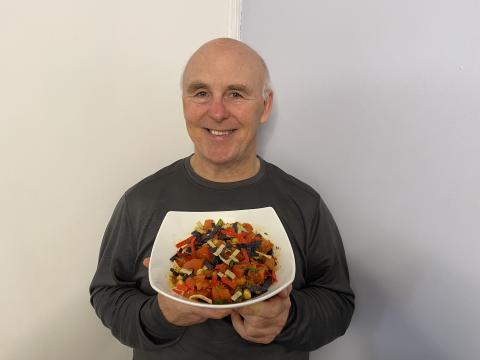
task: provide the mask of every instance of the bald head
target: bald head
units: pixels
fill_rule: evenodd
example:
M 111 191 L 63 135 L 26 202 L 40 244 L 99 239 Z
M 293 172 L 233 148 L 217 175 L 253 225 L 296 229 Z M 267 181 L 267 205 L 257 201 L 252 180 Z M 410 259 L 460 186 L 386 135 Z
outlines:
M 207 42 L 200 47 L 190 58 L 187 63 L 183 72 L 181 82 L 182 90 L 186 89 L 187 83 L 197 76 L 199 69 L 203 70 L 207 67 L 214 69 L 226 69 L 228 65 L 235 64 L 239 71 L 248 68 L 257 78 L 261 85 L 262 95 L 265 98 L 270 90 L 270 81 L 269 72 L 265 62 L 257 52 L 249 46 L 242 42 L 231 38 L 219 38 Z

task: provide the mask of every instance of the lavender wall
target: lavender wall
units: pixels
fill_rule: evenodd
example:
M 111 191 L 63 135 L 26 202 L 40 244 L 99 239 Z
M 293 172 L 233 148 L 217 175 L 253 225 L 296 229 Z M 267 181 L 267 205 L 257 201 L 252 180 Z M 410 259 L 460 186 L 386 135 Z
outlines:
M 269 65 L 276 94 L 276 104 L 273 116 L 261 135 L 261 152 L 264 157 L 314 186 L 323 196 L 334 214 L 343 235 L 350 267 L 352 283 L 357 295 L 357 310 L 347 335 L 313 353 L 311 359 L 400 360 L 477 359 L 480 352 L 479 342 L 475 339 L 480 333 L 480 285 L 480 245 L 479 226 L 480 204 L 480 39 L 480 2 L 467 0 L 447 1 L 420 0 L 394 1 L 368 0 L 319 1 L 243 0 L 241 38 L 260 51 Z

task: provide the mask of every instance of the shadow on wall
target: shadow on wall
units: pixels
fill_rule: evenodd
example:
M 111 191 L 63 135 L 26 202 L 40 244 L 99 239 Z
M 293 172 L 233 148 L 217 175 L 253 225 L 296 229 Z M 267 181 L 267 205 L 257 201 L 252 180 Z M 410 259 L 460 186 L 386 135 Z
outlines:
M 268 121 L 259 128 L 257 136 L 257 152 L 260 156 L 265 157 L 269 154 L 268 146 L 269 137 L 273 136 L 275 128 L 277 124 L 278 118 L 278 105 L 274 96 L 274 101 L 271 114 Z M 268 158 L 264 160 L 268 160 Z
M 70 298 L 68 302 L 59 303 L 56 309 L 49 314 L 43 314 L 42 318 L 48 318 L 41 327 L 37 325 L 42 321 L 35 322 L 28 335 L 20 342 L 12 346 L 13 352 L 7 354 L 7 359 L 18 360 L 30 360 L 34 359 L 45 360 L 67 359 L 72 360 L 99 359 L 111 359 L 126 360 L 132 358 L 132 350 L 120 344 L 101 323 L 89 303 L 88 296 L 83 289 Z

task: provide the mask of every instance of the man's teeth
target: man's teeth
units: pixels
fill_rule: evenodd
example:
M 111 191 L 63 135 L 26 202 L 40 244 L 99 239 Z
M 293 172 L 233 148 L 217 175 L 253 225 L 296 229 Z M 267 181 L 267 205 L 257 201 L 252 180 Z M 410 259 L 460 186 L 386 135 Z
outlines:
M 211 134 L 219 136 L 226 135 L 227 135 L 234 131 L 232 130 L 226 130 L 220 131 L 211 129 L 209 130 Z

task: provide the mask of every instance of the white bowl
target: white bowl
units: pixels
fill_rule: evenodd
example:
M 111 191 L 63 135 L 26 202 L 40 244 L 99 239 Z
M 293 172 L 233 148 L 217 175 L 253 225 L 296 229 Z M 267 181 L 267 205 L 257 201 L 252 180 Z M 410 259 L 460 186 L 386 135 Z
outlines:
M 149 272 L 149 280 L 152 287 L 159 293 L 169 298 L 189 305 L 213 309 L 241 307 L 265 300 L 275 295 L 292 283 L 295 275 L 295 261 L 291 244 L 283 226 L 275 211 L 272 207 L 242 210 L 226 211 L 193 212 L 169 211 L 162 222 L 154 243 L 150 259 Z M 266 293 L 243 302 L 228 304 L 210 304 L 191 301 L 171 291 L 169 276 L 172 263 L 170 259 L 176 252 L 176 244 L 190 235 L 198 221 L 202 222 L 206 219 L 222 220 L 226 223 L 238 222 L 251 224 L 255 230 L 274 243 L 274 254 L 278 263 L 276 271 L 277 281 L 272 284 Z

